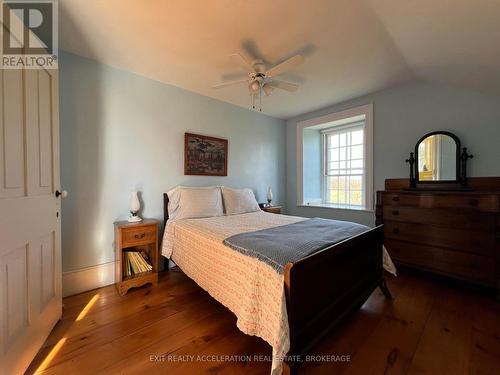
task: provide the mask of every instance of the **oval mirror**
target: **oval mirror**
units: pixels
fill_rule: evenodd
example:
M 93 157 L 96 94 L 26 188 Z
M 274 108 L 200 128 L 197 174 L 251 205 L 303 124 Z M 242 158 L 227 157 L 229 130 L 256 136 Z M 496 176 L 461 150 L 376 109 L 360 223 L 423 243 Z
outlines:
M 460 143 L 458 139 L 454 134 L 446 132 L 434 132 L 426 135 L 420 139 L 415 148 L 416 168 L 416 177 L 417 181 L 425 182 L 434 181 L 459 181 L 459 163 Z

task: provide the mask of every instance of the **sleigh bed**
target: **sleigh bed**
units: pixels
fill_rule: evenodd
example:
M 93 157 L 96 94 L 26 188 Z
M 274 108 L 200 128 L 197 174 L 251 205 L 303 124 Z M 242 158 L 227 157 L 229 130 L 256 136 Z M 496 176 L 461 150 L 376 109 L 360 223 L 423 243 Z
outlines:
M 391 296 L 384 280 L 383 227 L 379 226 L 365 231 L 286 265 L 280 273 L 260 260 L 241 253 L 223 244 L 224 239 L 239 233 L 246 233 L 295 223 L 306 219 L 262 212 L 169 222 L 169 195 L 164 193 L 164 209 L 165 231 L 161 254 L 171 259 L 191 278 L 236 315 L 238 328 L 245 333 L 261 337 L 273 347 L 273 359 L 272 374 L 296 373 L 300 356 L 305 354 L 332 329 L 339 324 L 350 314 L 359 309 L 378 286 L 387 298 Z

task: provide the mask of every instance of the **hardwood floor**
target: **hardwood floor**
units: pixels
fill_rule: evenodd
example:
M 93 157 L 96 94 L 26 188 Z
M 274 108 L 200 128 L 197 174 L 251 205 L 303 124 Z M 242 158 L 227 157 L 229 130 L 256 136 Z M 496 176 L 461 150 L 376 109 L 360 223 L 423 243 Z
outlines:
M 235 316 L 213 299 L 178 269 L 171 269 L 160 277 L 159 285 L 132 290 L 125 297 L 120 297 L 113 286 L 107 287 L 66 298 L 63 316 L 28 370 L 29 374 L 37 372 L 48 374 L 142 374 L 149 373 L 188 374 L 270 374 L 270 362 L 248 361 L 246 356 L 271 356 L 271 347 L 261 339 L 245 335 L 237 329 Z M 314 349 L 313 355 L 351 356 L 349 362 L 321 362 L 322 357 L 316 357 L 317 362 L 304 363 L 299 369 L 300 374 L 498 374 L 500 370 L 500 305 L 494 299 L 456 285 L 444 284 L 420 275 L 401 273 L 397 278 L 387 277 L 394 299 L 386 300 L 379 290 L 375 291 L 362 309 Z M 241 361 L 188 361 L 189 355 L 200 356 L 242 356 Z M 187 361 L 167 360 L 168 355 Z

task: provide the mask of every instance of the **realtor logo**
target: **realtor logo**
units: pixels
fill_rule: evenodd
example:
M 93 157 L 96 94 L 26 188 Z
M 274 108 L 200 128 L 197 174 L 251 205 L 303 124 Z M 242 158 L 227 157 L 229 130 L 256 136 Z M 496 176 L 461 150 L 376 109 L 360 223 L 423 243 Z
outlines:
M 8 69 L 57 69 L 57 0 L 0 0 L 1 6 L 1 21 L 2 25 L 1 46 L 1 68 Z

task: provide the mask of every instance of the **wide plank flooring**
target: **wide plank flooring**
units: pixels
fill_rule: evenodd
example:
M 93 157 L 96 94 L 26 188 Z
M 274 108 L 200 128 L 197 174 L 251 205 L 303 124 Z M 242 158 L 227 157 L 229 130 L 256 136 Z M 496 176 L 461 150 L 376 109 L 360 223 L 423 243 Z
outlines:
M 126 296 L 120 298 L 113 285 L 64 299 L 63 316 L 26 373 L 63 374 L 270 374 L 270 363 L 265 360 L 271 355 L 271 347 L 259 338 L 245 335 L 237 329 L 235 316 L 213 299 L 178 269 L 174 268 L 163 274 L 158 285 L 131 290 Z M 500 374 L 500 304 L 493 299 L 461 286 L 440 282 L 419 274 L 401 273 L 397 278 L 387 277 L 394 299 L 386 300 L 379 290 L 375 291 L 359 312 L 319 344 L 313 351 L 314 361 L 302 364 L 298 374 Z M 194 356 L 204 360 L 192 361 L 190 356 Z M 228 356 L 226 361 L 220 360 L 222 356 Z

